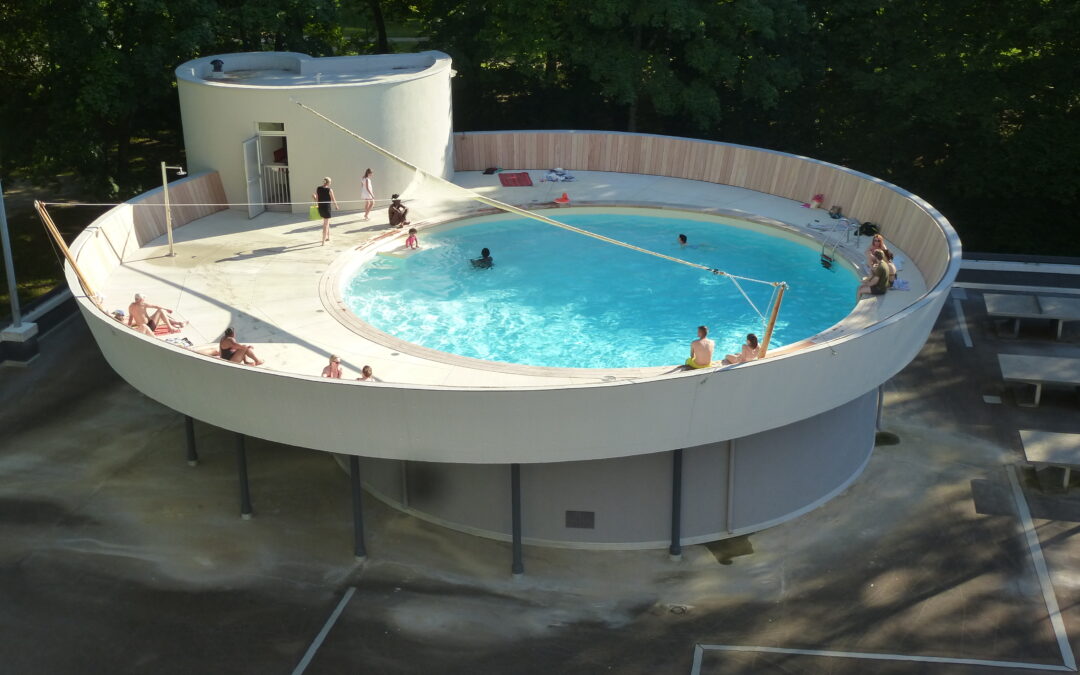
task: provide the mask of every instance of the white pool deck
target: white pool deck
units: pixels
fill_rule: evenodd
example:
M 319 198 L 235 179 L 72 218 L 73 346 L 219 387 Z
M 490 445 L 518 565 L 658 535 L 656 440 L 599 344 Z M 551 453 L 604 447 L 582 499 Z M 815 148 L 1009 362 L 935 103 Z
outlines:
M 168 258 L 165 237 L 152 241 L 115 271 L 101 290 L 105 310 L 126 309 L 134 294 L 141 293 L 153 304 L 174 309 L 188 324 L 178 336 L 186 337 L 197 346 L 215 344 L 226 327 L 233 326 L 241 343 L 253 345 L 266 369 L 318 377 L 330 354 L 340 355 L 346 379 L 355 380 L 362 365 L 369 364 L 381 381 L 422 386 L 475 387 L 549 387 L 656 376 L 670 368 L 596 371 L 551 369 L 527 374 L 514 367 L 471 367 L 460 359 L 440 360 L 396 350 L 358 335 L 335 317 L 320 298 L 320 281 L 334 260 L 381 235 L 405 238 L 403 231 L 388 229 L 385 207 L 377 209 L 366 223 L 359 211 L 347 211 L 332 220 L 332 241 L 320 247 L 321 222 L 307 221 L 302 214 L 266 212 L 249 221 L 245 211 L 227 210 L 191 223 L 174 231 L 176 257 Z M 576 172 L 572 183 L 539 183 L 542 171 L 530 171 L 535 186 L 503 188 L 495 175 L 459 171 L 454 182 L 493 198 L 524 207 L 548 203 L 566 191 L 574 204 L 589 203 L 678 206 L 689 209 L 712 209 L 771 218 L 820 237 L 806 226 L 816 218 L 829 222 L 827 212 L 807 209 L 790 200 L 744 189 L 676 178 L 604 172 Z M 909 261 L 899 276 L 911 283 L 909 291 L 892 291 L 880 298 L 863 300 L 841 326 L 822 334 L 817 341 L 834 338 L 896 313 L 925 294 L 925 283 Z M 421 244 L 425 224 L 454 217 L 447 207 L 410 200 L 410 220 L 420 227 Z M 849 248 L 847 254 L 862 259 L 862 253 Z M 692 325 L 687 331 L 687 345 L 694 336 Z M 907 262 L 902 251 L 896 251 L 902 262 Z M 557 210 L 544 213 L 557 219 Z M 861 237 L 862 248 L 870 241 Z

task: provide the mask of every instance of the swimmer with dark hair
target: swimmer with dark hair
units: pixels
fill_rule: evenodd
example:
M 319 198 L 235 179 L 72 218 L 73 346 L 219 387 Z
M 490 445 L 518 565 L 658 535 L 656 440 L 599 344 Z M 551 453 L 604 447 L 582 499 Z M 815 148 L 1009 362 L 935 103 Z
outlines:
M 470 261 L 473 267 L 485 269 L 493 267 L 493 259 L 490 254 L 490 250 L 486 247 L 481 250 L 481 257 Z
M 679 234 L 678 236 L 678 240 L 680 245 L 683 246 L 687 245 L 688 241 L 687 235 L 683 234 Z

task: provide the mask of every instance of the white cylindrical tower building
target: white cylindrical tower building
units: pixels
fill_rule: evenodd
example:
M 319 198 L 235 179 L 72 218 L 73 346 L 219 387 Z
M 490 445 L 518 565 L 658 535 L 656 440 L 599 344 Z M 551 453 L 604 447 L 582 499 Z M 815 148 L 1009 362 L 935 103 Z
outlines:
M 361 178 L 366 168 L 374 169 L 375 197 L 381 201 L 405 190 L 413 177 L 412 172 L 365 147 L 301 107 L 299 101 L 431 173 L 448 178 L 453 176 L 453 155 L 450 58 L 439 51 L 405 54 L 315 58 L 299 53 L 263 52 L 216 55 L 189 61 L 176 69 L 188 165 L 192 171 L 217 170 L 221 176 L 228 202 L 247 205 L 251 218 L 262 212 L 261 203 L 271 210 L 305 211 L 312 192 L 325 175 L 332 178 L 336 197 L 347 210 L 361 208 Z

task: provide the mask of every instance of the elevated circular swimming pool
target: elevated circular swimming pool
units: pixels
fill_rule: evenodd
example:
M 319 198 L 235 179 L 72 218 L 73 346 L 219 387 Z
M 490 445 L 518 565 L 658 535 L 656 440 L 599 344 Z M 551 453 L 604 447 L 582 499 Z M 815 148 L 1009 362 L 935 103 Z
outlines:
M 420 251 L 390 250 L 373 256 L 344 279 L 341 295 L 348 309 L 372 326 L 394 337 L 435 350 L 489 361 L 564 368 L 627 368 L 682 364 L 698 325 L 706 324 L 716 344 L 716 359 L 737 351 L 747 333 L 762 335 L 773 286 L 719 276 L 516 216 L 489 216 L 457 222 L 420 233 Z M 744 277 L 789 284 L 770 347 L 774 348 L 813 336 L 841 320 L 854 307 L 855 272 L 843 264 L 826 271 L 819 264 L 820 244 L 779 228 L 730 218 L 666 210 L 577 208 L 551 212 L 560 222 Z M 469 263 L 485 247 L 492 251 L 492 268 L 478 268 Z M 686 245 L 679 243 L 679 233 L 688 236 Z

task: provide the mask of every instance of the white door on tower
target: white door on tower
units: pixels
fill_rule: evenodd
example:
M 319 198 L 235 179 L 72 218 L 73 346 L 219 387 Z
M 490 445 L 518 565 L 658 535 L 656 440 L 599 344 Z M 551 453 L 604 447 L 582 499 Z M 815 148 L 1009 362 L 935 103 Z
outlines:
M 243 142 L 244 166 L 249 218 L 253 218 L 265 211 L 261 173 L 259 138 L 255 136 Z

